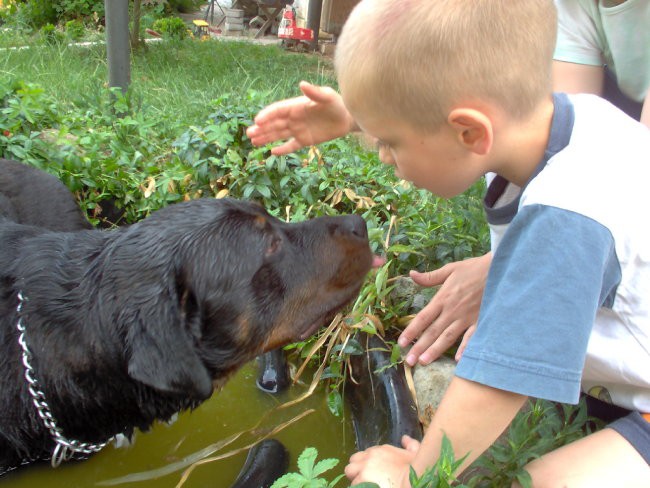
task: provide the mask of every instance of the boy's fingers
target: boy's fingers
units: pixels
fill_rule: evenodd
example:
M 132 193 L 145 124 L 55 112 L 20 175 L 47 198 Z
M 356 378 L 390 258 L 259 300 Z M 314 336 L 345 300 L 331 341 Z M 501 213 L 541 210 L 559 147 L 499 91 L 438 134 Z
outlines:
M 262 109 L 254 118 L 254 123 L 258 125 L 263 125 L 268 122 L 278 118 L 285 117 L 287 108 L 286 106 L 291 100 L 284 100 L 286 101 L 275 102 Z
M 430 340 L 424 343 L 423 346 L 429 345 L 420 355 L 418 361 L 420 365 L 427 365 L 440 357 L 456 343 L 464 330 L 463 323 L 460 321 L 455 321 L 443 330 L 434 340 Z
M 303 146 L 293 138 L 278 146 L 273 147 L 271 150 L 271 154 L 278 156 L 289 154 L 294 152 L 303 147 Z
M 417 284 L 421 286 L 429 287 L 441 285 L 447 278 L 451 274 L 451 270 L 450 270 L 447 265 L 436 270 L 424 273 L 419 272 L 412 269 L 409 274 L 411 279 Z
M 402 347 L 406 347 L 422 334 L 426 329 L 430 327 L 442 311 L 441 306 L 434 300 L 432 300 L 418 313 L 400 335 L 398 339 L 398 344 Z
M 245 131 L 253 145 L 259 146 L 284 140 L 283 144 L 274 148 L 273 153 L 278 155 L 292 152 L 302 147 L 294 138 L 294 133 L 291 127 L 283 119 L 278 121 L 270 122 L 264 126 L 252 125 Z
M 403 448 L 410 452 L 415 453 L 419 450 L 420 444 L 420 442 L 407 435 L 403 435 L 401 441 Z
M 332 96 L 333 90 L 328 87 L 317 86 L 305 81 L 301 81 L 299 87 L 303 94 L 312 101 L 316 103 L 326 103 L 330 101 Z
M 451 324 L 446 328 L 439 330 L 432 325 L 422 335 L 412 347 L 407 356 L 406 363 L 412 366 L 418 363 L 422 365 L 426 365 L 437 359 L 455 343 L 463 331 L 461 322 L 457 321 Z
M 477 326 L 475 323 L 474 325 L 470 326 L 467 330 L 463 336 L 461 343 L 458 348 L 454 359 L 458 362 L 461 358 L 471 337 L 476 330 Z

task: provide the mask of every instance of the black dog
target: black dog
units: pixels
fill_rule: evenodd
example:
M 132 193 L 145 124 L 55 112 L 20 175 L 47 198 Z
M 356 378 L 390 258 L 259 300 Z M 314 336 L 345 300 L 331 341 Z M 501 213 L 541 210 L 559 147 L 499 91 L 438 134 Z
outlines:
M 56 178 L 26 165 L 0 159 L 0 473 L 31 460 L 52 458 L 53 465 L 68 457 L 92 453 L 117 433 L 131 434 L 136 427 L 146 431 L 155 419 L 166 420 L 179 411 L 194 407 L 208 398 L 236 369 L 259 354 L 311 335 L 357 294 L 372 261 L 364 220 L 356 216 L 324 217 L 297 224 L 282 223 L 258 205 L 241 201 L 206 199 L 172 205 L 129 227 L 106 231 L 91 229 L 68 190 Z

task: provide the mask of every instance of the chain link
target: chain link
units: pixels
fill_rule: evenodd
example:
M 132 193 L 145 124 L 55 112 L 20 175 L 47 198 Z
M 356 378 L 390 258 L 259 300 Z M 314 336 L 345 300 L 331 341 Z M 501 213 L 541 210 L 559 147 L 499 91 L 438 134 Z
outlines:
M 15 470 L 20 467 L 31 463 L 37 460 L 35 459 L 26 459 L 28 460 L 24 460 L 19 464 L 15 466 L 5 467 L 0 467 L 0 476 L 5 475 L 5 474 Z
M 105 442 L 96 444 L 67 439 L 58 425 L 53 415 L 37 380 L 31 363 L 33 358 L 26 341 L 25 334 L 25 327 L 22 322 L 22 310 L 24 303 L 28 301 L 22 292 L 18 292 L 18 305 L 16 309 L 18 317 L 16 327 L 19 333 L 18 341 L 22 351 L 22 362 L 25 369 L 24 377 L 27 382 L 29 392 L 32 398 L 32 402 L 36 408 L 39 416 L 55 442 L 55 445 L 51 459 L 51 465 L 56 468 L 63 462 L 80 456 L 84 458 L 103 449 L 113 438 L 109 439 Z

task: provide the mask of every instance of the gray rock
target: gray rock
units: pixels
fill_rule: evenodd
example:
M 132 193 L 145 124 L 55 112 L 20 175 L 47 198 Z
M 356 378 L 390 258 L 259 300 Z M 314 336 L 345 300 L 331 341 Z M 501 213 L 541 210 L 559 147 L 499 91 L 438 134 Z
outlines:
M 401 302 L 406 305 L 407 314 L 416 314 L 429 303 L 437 288 L 435 287 L 430 288 L 422 287 L 413 282 L 411 278 L 404 276 L 400 276 L 395 280 L 393 289 L 390 294 L 391 300 L 396 303 Z
M 455 373 L 456 363 L 453 359 L 444 356 L 428 365 L 417 365 L 412 370 L 414 386 L 416 392 L 418 409 L 420 420 L 425 427 L 428 425 L 432 417 L 439 405 L 441 399 Z

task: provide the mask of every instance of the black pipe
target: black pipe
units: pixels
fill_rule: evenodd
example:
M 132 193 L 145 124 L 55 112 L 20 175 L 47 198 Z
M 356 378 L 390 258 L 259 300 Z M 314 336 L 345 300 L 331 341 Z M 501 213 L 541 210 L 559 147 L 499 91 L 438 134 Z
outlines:
M 290 385 L 290 379 L 286 357 L 282 347 L 268 352 L 258 357 L 259 372 L 256 384 L 262 390 L 269 393 L 279 393 L 285 390 Z
M 307 28 L 313 30 L 313 39 L 311 42 L 310 48 L 313 50 L 318 50 L 318 42 L 320 27 L 322 11 L 322 0 L 309 0 L 308 8 L 307 23 Z
M 237 478 L 230 488 L 269 488 L 275 481 L 286 473 L 289 462 L 289 455 L 287 450 L 283 444 L 274 439 L 267 439 L 257 444 L 250 449 L 245 462 Z
M 365 343 L 365 352 L 360 355 L 351 356 L 352 373 L 358 384 L 348 379 L 345 385 L 346 397 L 351 407 L 352 419 L 358 450 L 364 450 L 374 445 L 387 444 L 401 447 L 401 438 L 404 434 L 421 441 L 423 434 L 415 402 L 408 387 L 402 364 L 390 367 L 390 351 L 386 351 L 386 346 L 377 336 L 360 333 L 360 342 Z
M 130 82 L 130 57 L 129 34 L 129 0 L 105 0 L 105 12 L 107 57 L 109 80 L 109 87 L 117 87 L 121 89 L 123 93 L 126 93 Z

